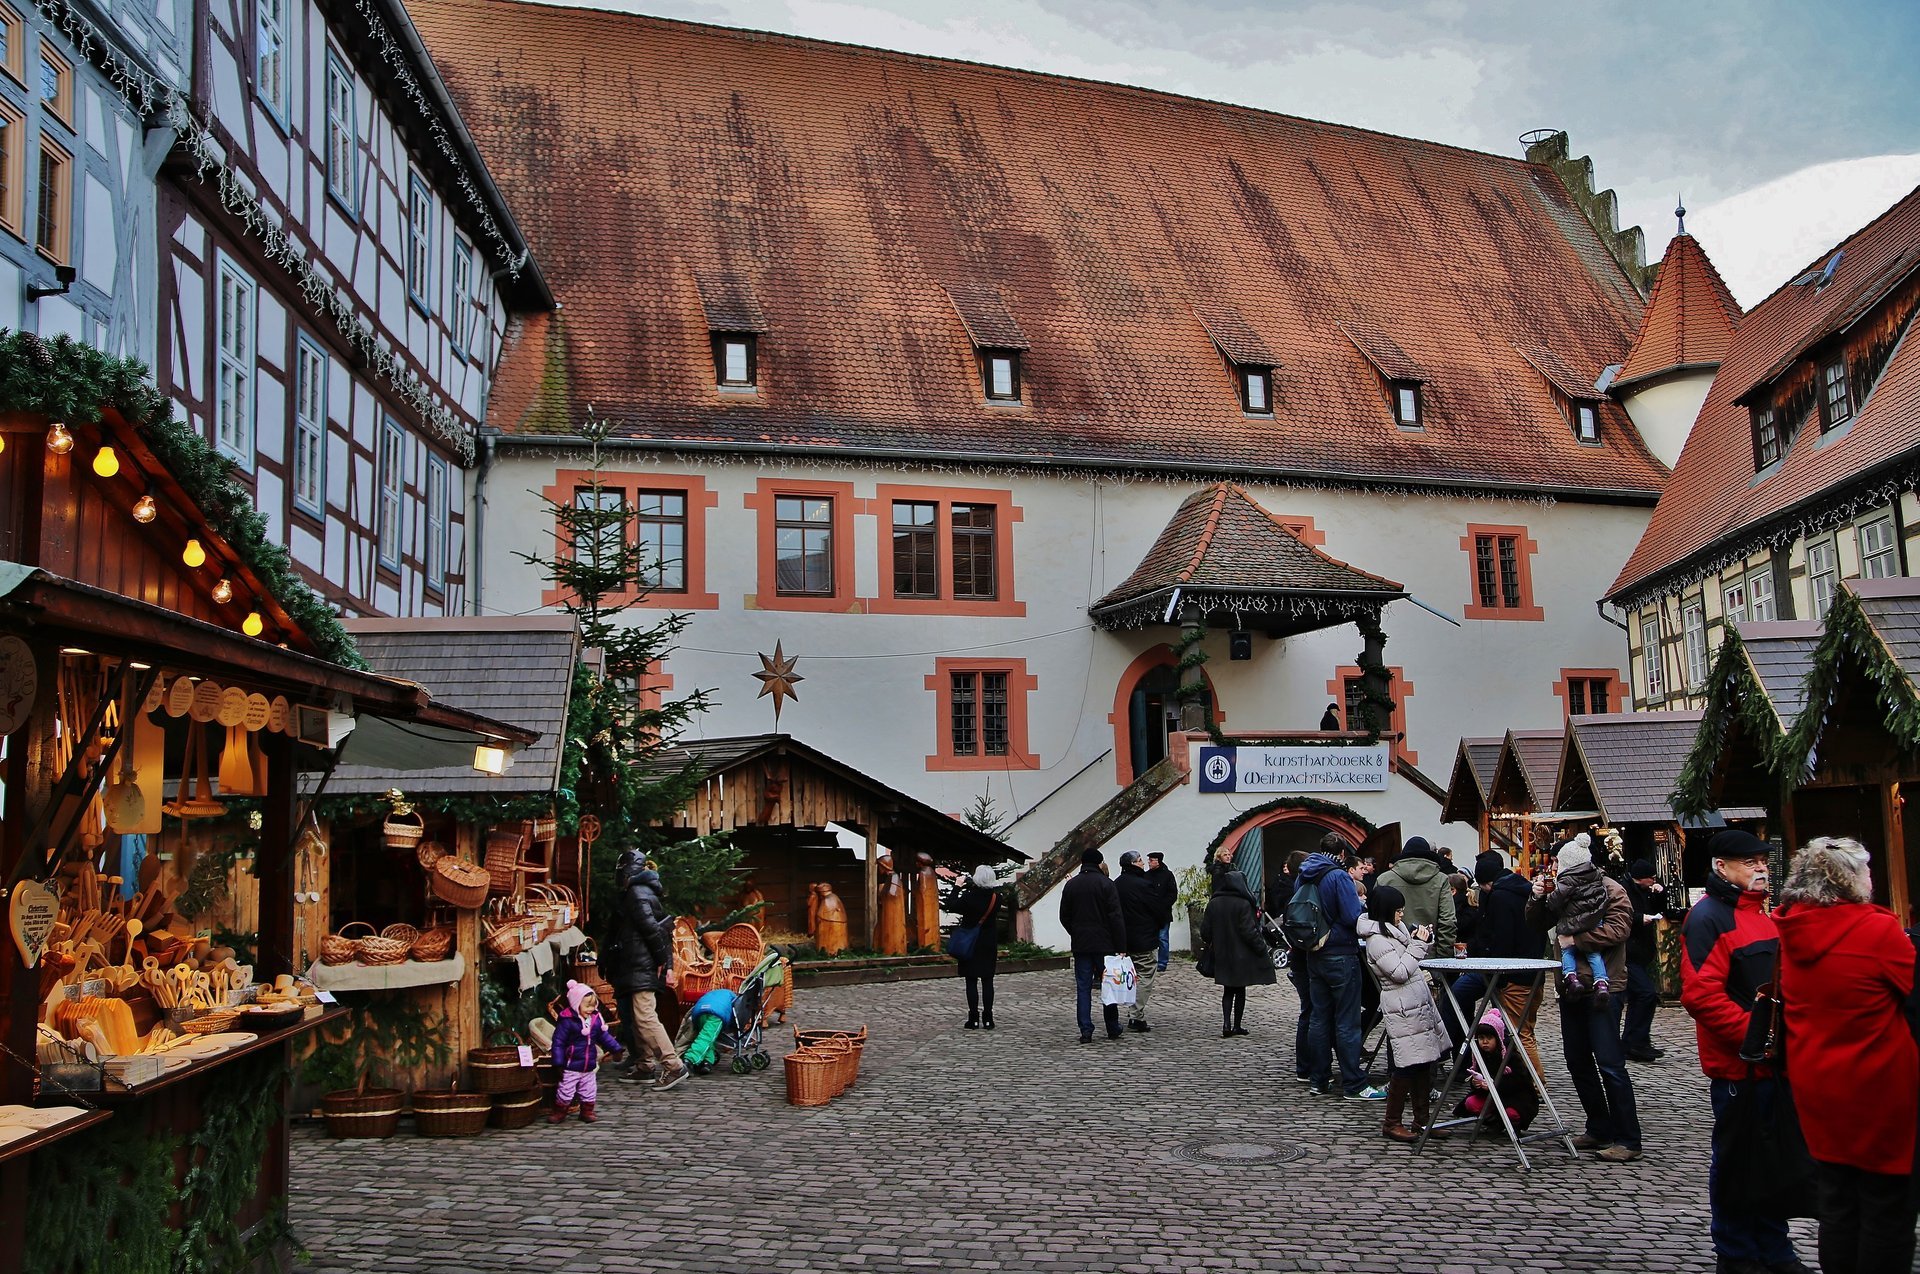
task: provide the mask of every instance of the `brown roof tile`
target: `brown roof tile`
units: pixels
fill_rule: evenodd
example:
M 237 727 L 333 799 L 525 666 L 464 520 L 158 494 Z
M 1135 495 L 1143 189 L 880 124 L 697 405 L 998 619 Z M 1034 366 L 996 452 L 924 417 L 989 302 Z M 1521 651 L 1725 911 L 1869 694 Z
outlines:
M 1525 359 L 1561 393 L 1574 400 L 1594 400 L 1599 396 L 1594 386 L 1597 378 L 1585 379 L 1548 347 L 1531 343 L 1517 343 L 1516 348 Z
M 1005 298 L 997 287 L 981 284 L 949 284 L 945 289 L 974 346 L 980 349 L 1001 349 L 1024 350 L 1031 348 L 1027 338 L 1008 308 Z
M 1238 364 L 1256 367 L 1277 368 L 1281 361 L 1271 348 L 1252 328 L 1236 310 L 1218 303 L 1193 305 L 1194 313 L 1215 345 L 1225 357 Z
M 1654 288 L 1632 349 L 1612 385 L 1617 388 L 1678 368 L 1720 364 L 1743 313 L 1708 256 L 1691 235 L 1682 234 L 1673 238 L 1661 263 Z
M 1610 598 L 1632 600 L 1663 585 L 1690 577 L 1743 550 L 1764 525 L 1863 475 L 1901 460 L 1920 447 L 1920 342 L 1901 340 L 1878 383 L 1844 431 L 1824 435 L 1815 420 L 1802 428 L 1779 467 L 1756 483 L 1750 413 L 1739 400 L 1808 352 L 1809 347 L 1865 313 L 1866 298 L 1885 300 L 1901 280 L 1911 280 L 1920 263 L 1920 190 L 1916 190 L 1839 245 L 1844 254 L 1827 285 L 1790 281 L 1742 318 L 1651 521 L 1609 591 Z M 1825 253 L 1797 278 L 1816 275 L 1832 254 Z
M 1443 807 L 1441 822 L 1458 822 L 1477 823 L 1486 806 L 1489 790 L 1504 741 L 1504 738 L 1464 738 L 1460 740 Z
M 1347 319 L 1339 325 L 1354 345 L 1385 379 L 1400 381 L 1423 381 L 1427 379 L 1421 369 L 1391 337 L 1378 324 L 1356 319 Z
M 1545 812 L 1552 809 L 1564 738 L 1564 730 L 1509 730 L 1504 738 L 1489 787 L 1488 805 L 1495 813 L 1514 814 Z
M 1097 617 L 1174 588 L 1252 593 L 1260 591 L 1355 595 L 1382 603 L 1406 595 L 1399 584 L 1350 566 L 1303 542 L 1234 483 L 1220 482 L 1185 499 L 1135 570 L 1089 610 Z
M 1600 448 L 1581 447 L 1511 343 L 1523 339 L 1551 348 L 1585 382 L 1625 356 L 1644 304 L 1550 166 L 1133 88 L 624 14 L 497 0 L 418 0 L 411 10 L 500 183 L 527 225 L 565 310 L 515 331 L 489 418 L 510 433 L 567 433 L 591 405 L 635 440 L 764 451 L 932 453 L 987 459 L 1262 472 L 1653 495 L 1666 472 L 1611 403 Z M 765 315 L 756 395 L 716 394 L 697 279 L 716 270 L 747 280 Z M 1024 406 L 991 407 L 982 395 L 967 332 L 943 288 L 992 284 L 1032 348 L 1023 366 Z M 1399 431 L 1366 363 L 1337 324 L 1356 311 L 1381 324 L 1433 384 L 1425 431 Z M 1191 316 L 1196 305 L 1230 307 L 1280 363 L 1273 421 L 1249 422 L 1211 337 Z
M 769 331 L 769 324 L 748 280 L 732 273 L 717 270 L 700 273 L 697 279 L 697 285 L 709 329 L 714 332 L 761 333 Z

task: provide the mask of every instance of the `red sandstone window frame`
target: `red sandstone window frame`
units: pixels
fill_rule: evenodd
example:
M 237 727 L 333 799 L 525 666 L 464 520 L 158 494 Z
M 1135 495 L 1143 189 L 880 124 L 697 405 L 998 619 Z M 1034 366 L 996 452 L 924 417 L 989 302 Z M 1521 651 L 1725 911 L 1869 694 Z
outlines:
M 1037 678 L 1028 672 L 1025 659 L 985 658 L 936 658 L 935 671 L 924 678 L 924 685 L 935 697 L 935 751 L 924 759 L 929 772 L 961 772 L 1029 770 L 1041 768 L 1041 759 L 1030 751 L 1028 739 L 1029 697 L 1038 688 Z M 973 755 L 957 755 L 954 748 L 952 683 L 955 674 L 1004 674 L 1006 678 L 1007 708 L 1007 749 L 1004 755 L 985 755 L 983 732 L 976 726 L 976 738 L 981 738 L 981 745 Z M 984 720 L 978 696 L 973 707 L 977 723 Z
M 1405 701 L 1415 693 L 1414 684 L 1405 678 L 1403 668 L 1389 665 L 1389 695 L 1392 705 L 1387 732 L 1399 736 L 1391 745 L 1391 756 L 1410 765 L 1417 764 L 1418 754 L 1408 746 Z M 1348 683 L 1362 680 L 1363 670 L 1356 665 L 1344 665 L 1335 669 L 1333 677 L 1325 683 L 1329 701 L 1338 705 L 1344 728 L 1349 731 L 1365 731 L 1366 721 L 1349 719 Z
M 1468 601 L 1463 618 L 1474 620 L 1544 621 L 1544 612 L 1534 599 L 1531 562 L 1539 548 L 1524 525 L 1469 524 L 1459 544 L 1467 558 Z M 1482 605 L 1478 570 L 1479 542 L 1484 538 L 1492 538 L 1496 558 L 1497 585 L 1501 588 L 1503 598 L 1508 576 L 1498 560 L 1499 540 L 1509 537 L 1514 543 L 1514 570 L 1512 578 L 1517 585 L 1517 605 Z
M 1011 490 L 919 485 L 877 484 L 875 497 L 856 511 L 874 516 L 878 522 L 879 588 L 867 605 L 871 613 L 1014 618 L 1025 617 L 1028 608 L 1017 596 L 1013 542 L 1014 526 L 1023 520 L 1022 509 L 1014 504 Z M 897 596 L 894 592 L 895 573 L 893 513 L 895 503 L 930 503 L 935 506 L 936 594 L 932 596 Z M 996 589 L 993 598 L 960 598 L 954 596 L 954 542 L 953 509 L 956 505 L 990 507 L 993 511 L 993 558 Z
M 669 610 L 718 610 L 719 596 L 706 588 L 707 511 L 717 507 L 720 496 L 708 487 L 705 477 L 641 471 L 601 471 L 597 476 L 600 488 L 619 495 L 630 517 L 622 533 L 632 542 L 634 513 L 639 492 L 668 492 L 685 497 L 684 590 L 644 594 L 630 590 L 610 595 L 639 608 Z M 550 502 L 571 508 L 577 490 L 593 486 L 596 476 L 592 470 L 564 469 L 555 472 L 553 484 L 543 488 L 542 495 Z M 573 549 L 556 521 L 554 532 L 556 557 L 570 554 Z M 542 591 L 542 605 L 551 606 L 562 604 L 561 590 L 549 587 Z
M 1559 680 L 1553 684 L 1553 693 L 1562 701 L 1564 716 L 1597 715 L 1589 697 L 1594 684 L 1599 684 L 1606 699 L 1605 712 L 1620 712 L 1630 710 L 1627 685 L 1616 668 L 1561 668 Z M 1582 700 L 1580 710 L 1576 712 L 1574 702 L 1577 682 Z
M 744 494 L 743 505 L 756 514 L 757 591 L 744 597 L 745 609 L 822 613 L 856 613 L 865 609 L 855 593 L 852 519 L 860 503 L 854 499 L 852 483 L 778 478 L 760 478 L 754 491 Z M 781 498 L 826 499 L 831 501 L 829 561 L 832 591 L 825 594 L 784 594 L 779 591 L 776 552 L 777 529 L 777 503 Z

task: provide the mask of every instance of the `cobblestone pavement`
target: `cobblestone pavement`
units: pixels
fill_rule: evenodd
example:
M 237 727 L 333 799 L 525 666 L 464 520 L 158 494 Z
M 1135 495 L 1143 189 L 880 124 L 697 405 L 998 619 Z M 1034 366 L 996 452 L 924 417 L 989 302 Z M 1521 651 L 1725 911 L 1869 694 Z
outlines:
M 1154 1033 L 1080 1046 L 1072 1020 L 1070 972 L 1019 974 L 1000 980 L 996 1032 L 966 1031 L 959 983 L 932 981 L 799 992 L 802 1024 L 871 1026 L 859 1087 L 823 1109 L 787 1107 L 779 1058 L 766 1074 L 696 1078 L 666 1095 L 603 1082 L 600 1123 L 489 1133 L 477 1140 L 330 1141 L 314 1127 L 296 1132 L 291 1215 L 316 1270 L 486 1272 L 574 1270 L 739 1272 L 914 1269 L 1040 1271 L 1391 1271 L 1397 1274 L 1505 1274 L 1509 1271 L 1709 1271 L 1706 1225 L 1707 1103 L 1687 1018 L 1676 1006 L 1660 1010 L 1655 1035 L 1670 1057 L 1634 1071 L 1648 1157 L 1617 1167 L 1539 1147 L 1531 1177 L 1499 1143 L 1435 1145 L 1420 1157 L 1379 1137 L 1380 1105 L 1313 1096 L 1293 1079 L 1291 1037 L 1296 1000 L 1286 983 L 1250 992 L 1246 1038 L 1219 1039 L 1216 988 L 1178 961 L 1154 986 Z M 1190 1162 L 1180 1148 L 1206 1143 L 1298 1149 L 1297 1159 L 1268 1164 Z M 1578 1106 L 1558 1055 L 1557 1015 L 1549 1003 L 1539 1025 L 1551 1092 L 1577 1118 Z

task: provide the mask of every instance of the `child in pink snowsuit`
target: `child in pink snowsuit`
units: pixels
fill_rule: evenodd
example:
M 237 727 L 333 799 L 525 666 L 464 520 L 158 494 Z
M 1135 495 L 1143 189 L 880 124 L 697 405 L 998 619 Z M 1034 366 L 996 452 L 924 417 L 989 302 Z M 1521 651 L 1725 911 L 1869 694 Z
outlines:
M 577 981 L 568 981 L 566 993 L 567 1008 L 560 1011 L 551 1049 L 551 1060 L 562 1073 L 549 1123 L 562 1123 L 576 1103 L 580 1109 L 582 1122 L 596 1122 L 598 1050 L 602 1048 L 617 1057 L 625 1051 L 609 1031 L 599 1011 L 597 996 L 591 988 Z

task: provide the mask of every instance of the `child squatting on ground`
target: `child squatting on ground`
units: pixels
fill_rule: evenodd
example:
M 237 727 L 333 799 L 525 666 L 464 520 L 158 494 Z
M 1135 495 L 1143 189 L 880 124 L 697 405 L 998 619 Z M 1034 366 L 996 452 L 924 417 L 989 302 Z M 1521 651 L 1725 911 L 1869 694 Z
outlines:
M 1608 900 L 1605 878 L 1592 858 L 1590 837 L 1583 831 L 1562 847 L 1556 860 L 1557 872 L 1553 889 L 1543 902 L 1555 914 L 1563 981 L 1568 992 L 1575 995 L 1589 992 L 1604 999 L 1610 990 L 1603 957 L 1596 950 L 1583 953 L 1587 966 L 1585 982 L 1576 962 L 1575 937 L 1596 928 L 1604 918 Z
M 623 1054 L 623 1048 L 611 1034 L 600 1012 L 595 991 L 580 982 L 569 980 L 565 994 L 567 1007 L 559 1011 L 550 1059 L 562 1073 L 549 1123 L 562 1123 L 577 1104 L 582 1122 L 596 1122 L 597 1076 L 600 1048 L 617 1057 Z
M 1497 1080 L 1490 1092 L 1486 1081 L 1477 1070 L 1470 1070 L 1470 1089 L 1454 1113 L 1465 1116 L 1477 1116 L 1484 1122 L 1498 1126 L 1500 1122 L 1493 1102 L 1497 1100 L 1516 1131 L 1526 1130 L 1538 1114 L 1539 1098 L 1530 1077 L 1514 1063 L 1506 1041 L 1505 1021 L 1498 1009 L 1489 1009 L 1476 1026 L 1472 1039 L 1489 1071 Z

